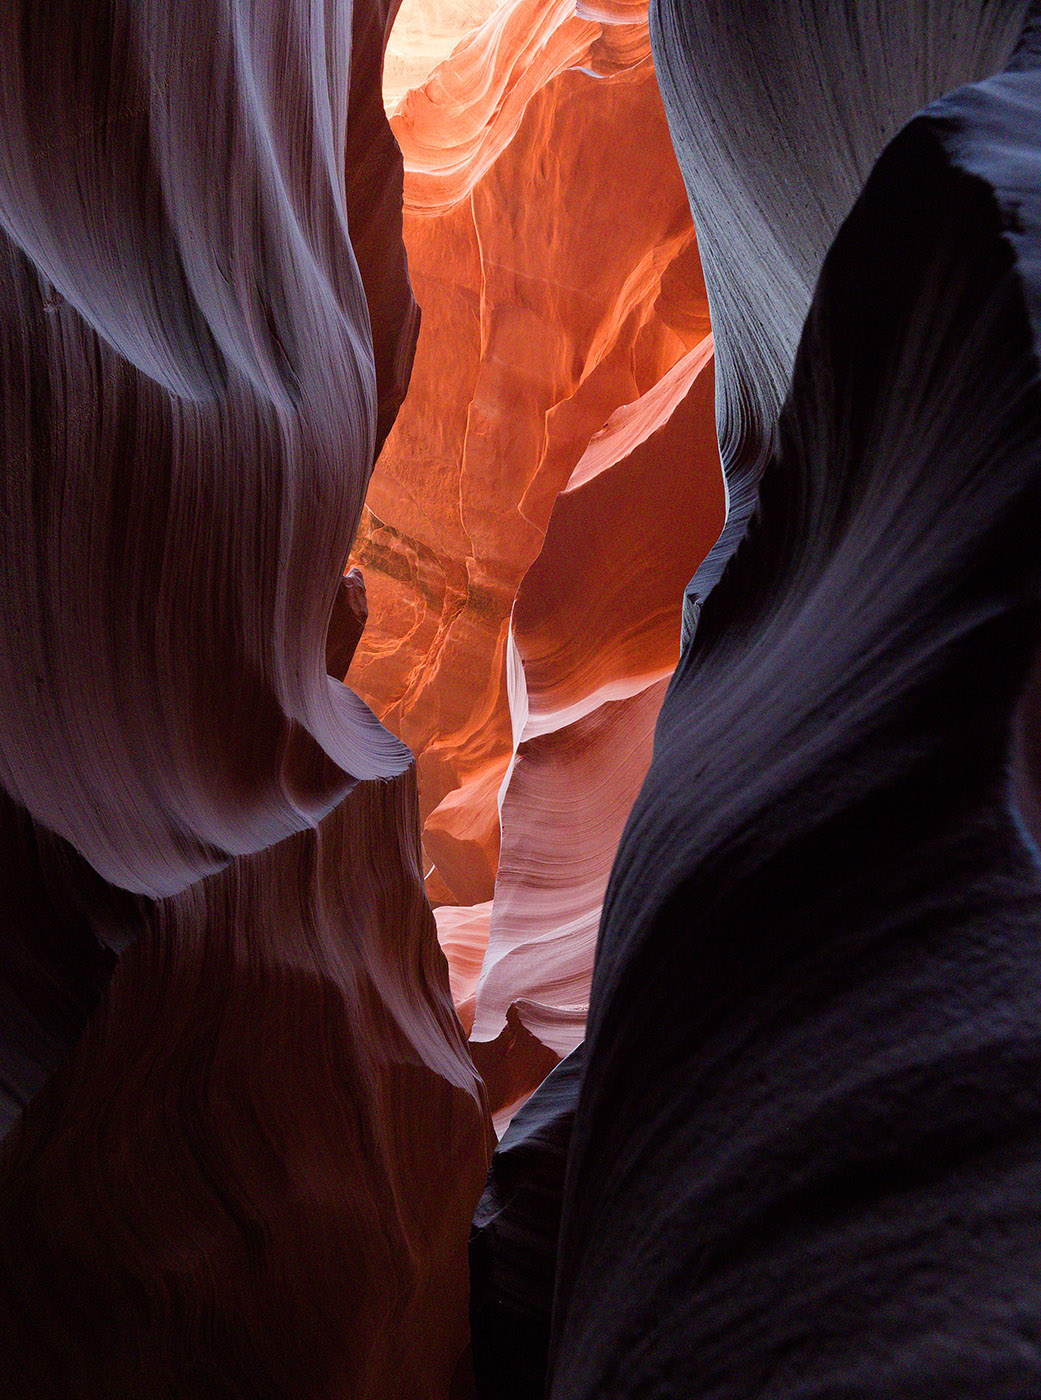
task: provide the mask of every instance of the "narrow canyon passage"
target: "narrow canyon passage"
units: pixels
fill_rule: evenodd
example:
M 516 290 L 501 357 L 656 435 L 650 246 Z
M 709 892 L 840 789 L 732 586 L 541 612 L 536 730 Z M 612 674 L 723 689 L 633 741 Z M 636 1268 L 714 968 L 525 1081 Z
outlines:
M 724 489 L 715 441 L 713 347 L 697 245 L 653 70 L 645 9 L 620 5 L 583 20 L 568 3 L 501 3 L 482 24 L 474 5 L 403 7 L 389 41 L 385 83 L 388 104 L 403 71 L 415 80 L 390 113 L 404 159 L 404 239 L 423 320 L 409 394 L 374 472 L 352 558 L 365 574 L 371 607 L 350 682 L 417 755 L 427 883 L 459 1010 L 500 1131 L 549 1068 L 582 1040 L 601 902 L 621 829 L 646 772 L 658 710 L 678 654 L 682 590 L 721 532 Z
M 0 870 L 0 1393 L 15 1400 L 870 1400 L 1034 1400 L 1041 1389 L 1038 1229 L 1041 1162 L 1041 701 L 1041 2 L 1031 0 L 476 0 L 13 0 L 0 19 Z

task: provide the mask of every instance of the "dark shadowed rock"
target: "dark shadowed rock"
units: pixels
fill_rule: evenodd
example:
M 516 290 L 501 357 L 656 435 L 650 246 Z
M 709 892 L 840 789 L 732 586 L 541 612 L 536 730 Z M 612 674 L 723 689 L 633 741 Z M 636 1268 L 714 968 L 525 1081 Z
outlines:
M 832 246 L 815 292 L 754 518 L 721 580 L 708 597 L 662 709 L 651 771 L 625 831 L 605 904 L 588 1028 L 587 1060 L 569 1161 L 555 1297 L 552 1397 L 929 1397 L 1035 1397 L 1041 1384 L 1037 1207 L 1041 1167 L 1041 862 L 1011 800 L 1009 766 L 1015 716 L 1041 637 L 1041 163 L 1041 75 L 1023 52 L 1013 71 L 951 94 L 914 119 L 887 148 Z
M 565 1166 L 583 1065 L 583 1046 L 577 1047 L 561 1062 L 514 1117 L 493 1156 L 488 1182 L 476 1212 L 470 1246 L 472 1342 L 479 1396 L 502 1400 L 528 1400 L 544 1393 Z

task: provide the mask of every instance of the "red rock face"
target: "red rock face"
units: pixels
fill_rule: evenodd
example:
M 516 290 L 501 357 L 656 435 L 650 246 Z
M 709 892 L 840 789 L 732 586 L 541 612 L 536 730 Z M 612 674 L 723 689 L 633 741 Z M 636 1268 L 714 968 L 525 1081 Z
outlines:
M 719 533 L 723 506 L 713 423 L 712 339 L 708 336 L 634 404 L 619 409 L 591 443 L 554 507 L 542 550 L 522 581 L 513 610 L 511 636 L 511 707 L 520 733 L 502 805 L 502 847 L 486 957 L 476 996 L 473 1048 L 502 1122 L 509 1105 L 496 1094 L 494 1081 L 503 1045 L 501 1037 L 511 1005 L 530 1035 L 560 1058 L 582 1040 L 600 909 L 619 838 L 650 761 L 655 722 L 679 651 L 682 588 Z M 520 1098 L 538 1082 L 528 1075 Z
M 413 285 L 424 319 L 409 396 L 372 478 L 354 558 L 365 571 L 375 617 L 360 645 L 355 674 L 363 696 L 418 755 L 428 881 L 461 1012 L 500 1118 L 581 1035 L 600 905 L 621 827 L 647 767 L 657 707 L 678 654 L 682 589 L 723 525 L 723 490 L 714 438 L 711 338 L 695 238 L 650 62 L 645 6 L 605 7 L 579 15 L 572 4 L 527 0 L 501 5 L 400 107 L 392 123 L 405 157 L 405 233 Z M 476 987 L 473 967 L 487 953 Z
M 467 1340 L 467 1233 L 489 1145 L 420 878 L 413 775 L 360 785 L 319 827 L 244 861 L 143 913 L 141 928 L 76 1053 L 28 1109 L 7 1146 L 0 1195 L 0 1343 L 7 1395 L 184 1397 L 198 1394 L 396 1397 L 446 1396 Z

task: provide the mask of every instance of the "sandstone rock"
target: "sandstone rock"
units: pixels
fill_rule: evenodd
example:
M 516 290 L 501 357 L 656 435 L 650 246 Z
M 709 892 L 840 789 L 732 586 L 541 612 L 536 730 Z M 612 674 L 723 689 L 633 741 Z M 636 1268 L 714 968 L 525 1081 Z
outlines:
M 883 153 L 825 259 L 759 488 L 757 511 L 721 580 L 706 598 L 661 712 L 650 772 L 625 829 L 605 905 L 561 1215 L 548 1392 L 552 1397 L 975 1396 L 990 1386 L 1024 1400 L 1039 1388 L 1037 1233 L 1041 995 L 1035 940 L 1041 911 L 1041 861 L 1014 806 L 1008 771 L 1013 722 L 1041 640 L 1039 323 L 1041 46 L 1021 52 L 1012 71 L 951 93 L 913 119 Z M 882 63 L 860 120 L 884 128 L 893 69 Z M 932 9 L 908 5 L 907 63 L 917 69 L 928 29 L 909 24 Z M 990 7 L 945 7 L 961 36 L 993 18 Z M 781 6 L 787 24 L 811 9 Z M 679 71 L 693 55 L 671 49 Z
M 417 325 L 401 240 L 401 163 L 383 112 L 378 75 L 390 9 L 378 4 L 218 1 L 86 5 L 17 3 L 0 18 L 0 327 L 4 469 L 0 557 L 0 842 L 6 875 L 0 976 L 0 1129 L 15 1123 L 0 1158 L 0 1374 L 10 1397 L 79 1396 L 448 1396 L 466 1344 L 466 1233 L 491 1143 L 484 1095 L 465 1047 L 423 887 L 415 769 L 409 751 L 342 682 L 365 621 L 364 585 L 344 569 L 373 462 L 407 385 Z

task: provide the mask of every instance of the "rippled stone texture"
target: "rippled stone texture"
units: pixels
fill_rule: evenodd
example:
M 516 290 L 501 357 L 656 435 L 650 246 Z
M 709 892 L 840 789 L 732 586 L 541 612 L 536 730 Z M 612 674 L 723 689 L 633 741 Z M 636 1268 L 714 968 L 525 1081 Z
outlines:
M 1041 50 L 1021 51 L 1010 72 L 950 94 L 911 121 L 884 152 L 824 261 L 750 527 L 702 612 L 662 708 L 651 769 L 623 836 L 605 907 L 592 995 L 584 1074 L 564 1193 L 549 1392 L 554 1397 L 692 1396 L 1035 1396 L 1041 1379 L 1037 1244 L 1041 1083 L 1041 862 L 1010 795 L 1016 714 L 1041 638 L 1041 382 L 1038 375 L 1041 182 L 1037 163 Z M 904 59 L 917 68 L 929 29 L 911 28 Z M 884 126 L 889 69 L 877 76 Z M 666 36 L 677 69 L 691 60 Z
M 467 34 L 482 23 L 498 6 L 501 0 L 402 0 L 386 48 L 383 81 L 383 93 L 387 114 L 393 113 L 408 91 L 421 85 Z
M 712 337 L 708 335 L 637 402 L 620 408 L 594 438 L 554 507 L 541 552 L 520 584 L 510 621 L 511 704 L 517 746 L 502 801 L 502 848 L 483 971 L 477 990 L 471 1045 L 500 1122 L 540 1080 L 543 1062 L 535 1059 L 512 1100 L 499 1085 L 503 1056 L 516 1053 L 504 1033 L 510 1008 L 536 1042 L 563 1057 L 582 1039 L 602 899 L 622 829 L 650 763 L 655 723 L 679 649 L 683 586 L 718 534 L 723 503 L 713 425 Z M 519 1084 L 511 1066 L 510 1089 Z
M 385 1396 L 446 1395 L 466 1340 L 466 1230 L 484 1174 L 490 1126 L 457 1018 L 422 881 L 415 772 L 410 753 L 343 683 L 368 610 L 360 578 L 343 574 L 374 458 L 407 387 L 417 325 L 401 240 L 401 163 L 382 109 L 379 74 L 389 8 L 337 0 L 27 3 L 0 17 L 0 371 L 4 473 L 0 542 L 0 830 L 5 868 L 0 1106 L 8 1133 L 0 1160 L 0 1372 L 10 1396 Z
M 393 123 L 405 156 L 405 235 L 424 324 L 409 398 L 374 474 L 356 555 L 374 600 L 374 621 L 361 645 L 355 672 L 366 700 L 418 752 L 429 888 L 461 998 L 500 1121 L 581 1034 L 599 907 L 621 826 L 647 766 L 657 705 L 678 652 L 680 594 L 722 523 L 722 487 L 712 427 L 711 337 L 694 235 L 651 67 L 645 7 L 616 4 L 593 9 L 542 0 L 501 5 L 402 105 Z M 489 960 L 478 990 L 473 979 L 487 945 Z M 697 444 L 674 471 L 678 443 Z
M 0 783 L 40 824 L 67 840 L 109 881 L 149 896 L 172 894 L 236 855 L 259 849 L 323 816 L 359 779 L 402 772 L 409 756 L 324 669 L 325 632 L 374 452 L 404 393 L 415 321 L 399 243 L 394 149 L 372 81 L 356 83 L 348 106 L 350 30 L 346 11 L 331 2 L 303 25 L 296 4 L 272 10 L 202 0 L 172 16 L 163 5 L 14 6 L 0 34 L 12 66 L 0 93 L 4 155 L 0 179 L 6 333 L 4 459 L 21 465 L 5 477 L 3 664 L 0 668 Z M 377 73 L 382 36 L 373 11 L 358 9 L 358 74 Z M 113 48 L 126 55 L 122 86 L 112 90 Z M 326 43 L 345 55 L 330 71 Z
M 421 882 L 413 774 L 361 785 L 319 825 L 141 912 L 141 929 L 74 1054 L 27 1110 L 7 1141 L 0 1179 L 0 1343 L 5 1393 L 14 1396 L 256 1396 L 446 1396 L 467 1340 L 466 1233 L 483 1176 L 488 1140 Z
M 554 1069 L 533 1097 L 514 1115 L 495 1152 L 487 1186 L 474 1218 L 470 1253 L 474 1363 L 479 1395 L 505 1400 L 521 1400 L 544 1393 L 562 1193 L 576 1097 L 585 1058 L 581 1045 Z
M 726 530 L 691 586 L 692 598 L 705 597 L 741 538 L 755 504 L 758 480 L 773 449 L 776 419 L 790 382 L 797 344 L 825 254 L 883 147 L 913 113 L 945 91 L 993 71 L 1012 50 L 1022 24 L 1027 0 L 896 0 L 881 7 L 874 1 L 764 5 L 755 0 L 656 0 L 650 15 L 656 67 L 699 238 L 717 342 L 720 446 L 730 499 Z

